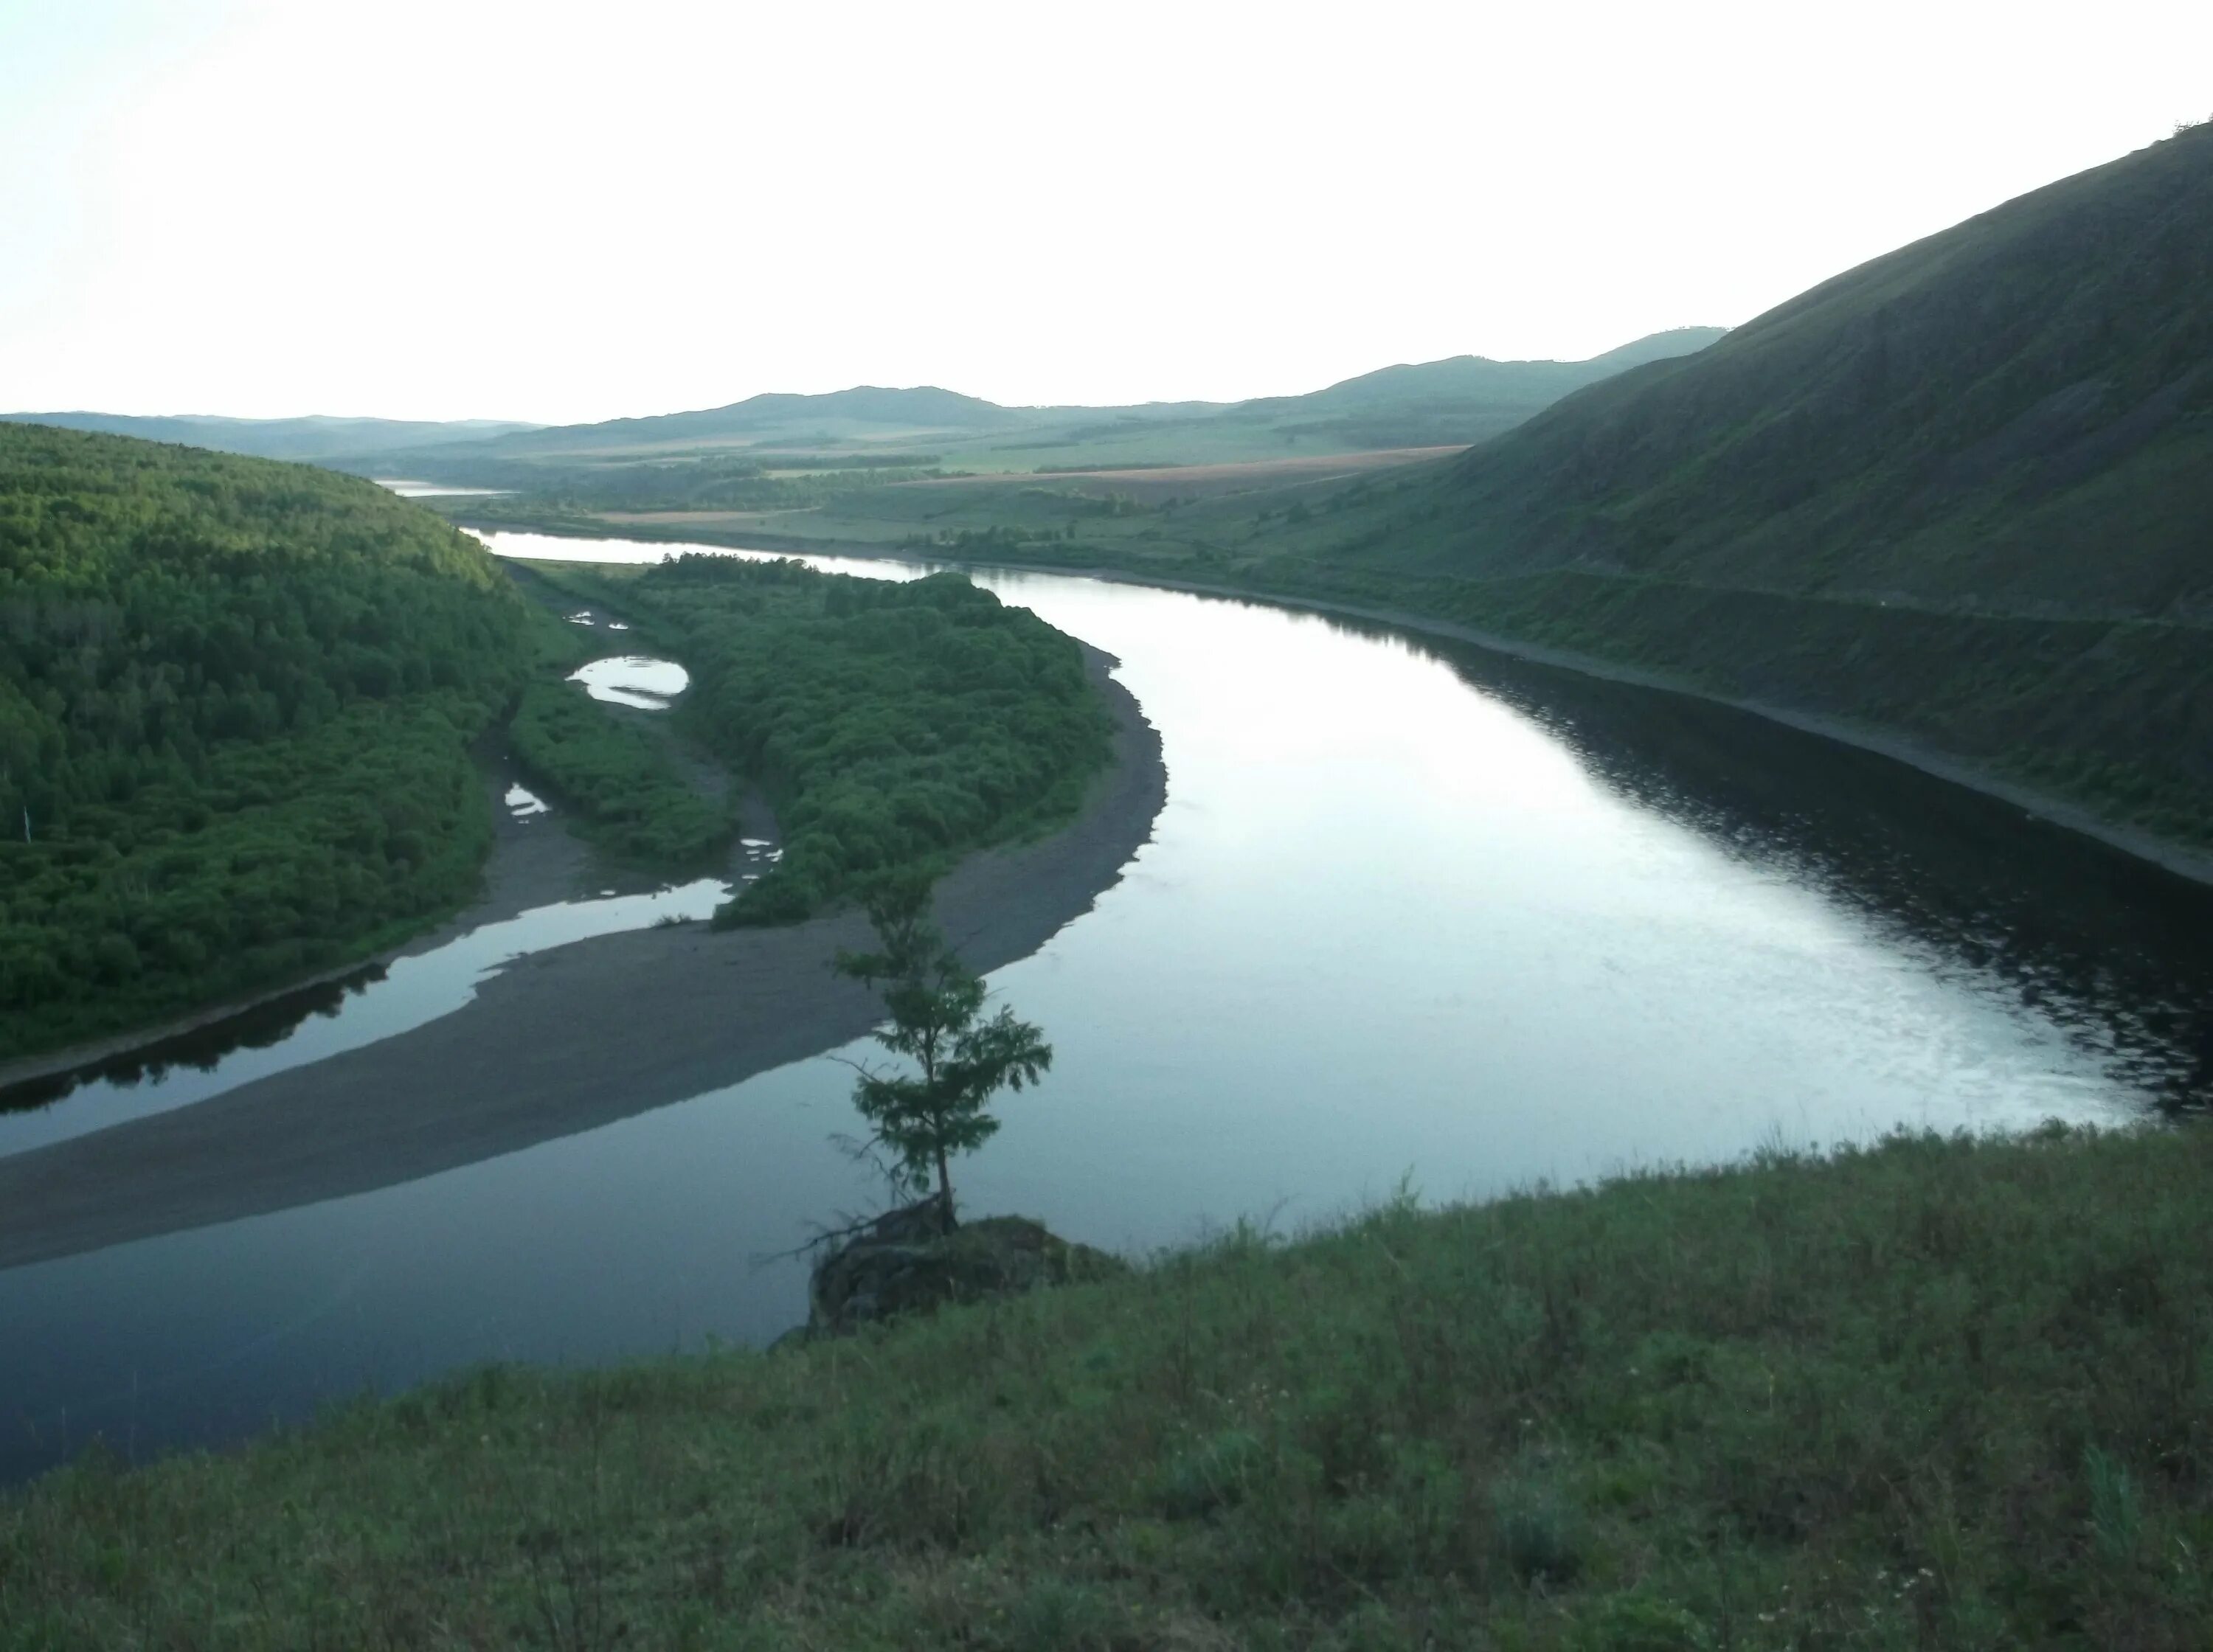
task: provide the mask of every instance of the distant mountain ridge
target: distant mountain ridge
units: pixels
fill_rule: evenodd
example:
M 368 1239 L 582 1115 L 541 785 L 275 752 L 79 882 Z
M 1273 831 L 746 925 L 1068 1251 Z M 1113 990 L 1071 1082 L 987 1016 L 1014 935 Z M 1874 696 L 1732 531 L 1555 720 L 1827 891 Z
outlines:
M 792 448 L 895 444 L 953 448 L 948 463 L 997 436 L 1023 436 L 1020 447 L 1042 450 L 1108 436 L 1147 438 L 1165 448 L 1177 441 L 1237 431 L 1236 441 L 1278 426 L 1285 442 L 1338 440 L 1352 447 L 1458 445 L 1486 439 L 1572 391 L 1637 363 L 1703 348 L 1723 335 L 1720 328 L 1682 328 L 1640 339 L 1586 362 L 1496 362 L 1474 357 L 1389 368 L 1300 396 L 1262 398 L 1232 403 L 1154 403 L 1120 406 L 1008 406 L 936 387 L 858 387 L 822 394 L 763 393 L 722 407 L 522 431 L 448 448 L 438 456 L 445 474 L 459 476 L 472 461 L 484 464 L 483 479 L 509 485 L 517 479 L 503 465 L 558 455 L 646 455 L 705 447 Z
M 1502 361 L 1469 354 L 1427 363 L 1391 365 L 1299 396 L 1258 399 L 1230 405 L 1235 411 L 1301 406 L 1311 409 L 1375 405 L 1412 400 L 1431 401 L 1483 398 L 1520 399 L 1533 395 L 1560 396 L 1644 363 L 1695 353 L 1720 340 L 1728 330 L 1718 327 L 1685 327 L 1652 335 L 1584 361 Z

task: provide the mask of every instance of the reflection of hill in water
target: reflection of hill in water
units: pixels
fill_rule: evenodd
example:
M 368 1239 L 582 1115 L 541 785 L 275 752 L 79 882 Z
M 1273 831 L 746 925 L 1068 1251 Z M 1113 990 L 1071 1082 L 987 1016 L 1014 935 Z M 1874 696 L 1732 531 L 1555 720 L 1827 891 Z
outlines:
M 385 977 L 384 966 L 369 966 L 337 980 L 321 983 L 283 994 L 237 1014 L 76 1069 L 0 1088 L 0 1113 L 26 1112 L 50 1106 L 86 1084 L 102 1082 L 128 1086 L 159 1079 L 177 1068 L 210 1071 L 226 1057 L 241 1050 L 270 1047 L 283 1041 L 311 1017 L 336 1017 L 348 999 Z
M 1466 681 L 1521 710 L 1564 742 L 1596 779 L 1635 803 L 1693 829 L 1735 858 L 1841 900 L 1923 954 L 1941 973 L 2011 996 L 2102 1059 L 2112 1075 L 2176 1111 L 2213 1107 L 2213 891 L 1998 801 L 1887 759 L 1687 695 L 1656 692 L 1425 639 L 1415 646 L 1447 661 Z

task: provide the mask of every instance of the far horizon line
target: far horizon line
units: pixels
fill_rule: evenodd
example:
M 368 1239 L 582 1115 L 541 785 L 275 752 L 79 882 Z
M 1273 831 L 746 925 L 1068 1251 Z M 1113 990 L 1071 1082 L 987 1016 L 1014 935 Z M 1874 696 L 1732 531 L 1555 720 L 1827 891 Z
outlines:
M 664 408 L 655 411 L 616 413 L 596 418 L 549 420 L 471 414 L 443 418 L 378 413 L 286 413 L 265 415 L 197 411 L 135 412 L 105 407 L 54 407 L 0 412 L 0 420 L 32 423 L 48 417 L 208 421 L 259 424 L 320 421 L 335 424 L 369 423 L 449 426 L 469 424 L 503 425 L 512 430 L 587 428 L 621 422 L 725 411 L 771 395 L 815 399 L 860 391 L 936 391 L 1014 411 L 1094 411 L 1180 405 L 1220 408 L 1320 393 L 1377 373 L 1462 360 L 1489 362 L 1499 365 L 1580 365 L 1654 339 L 1688 332 L 1731 332 L 1734 327 L 1711 324 L 1685 324 L 1658 329 L 1584 357 L 1485 357 L 1471 351 L 1421 360 L 1389 362 L 1303 391 L 1263 393 L 1223 399 L 1165 397 L 1125 402 L 1039 401 L 1003 403 L 936 383 L 887 385 L 863 381 L 819 391 L 758 390 L 734 399 L 696 407 Z

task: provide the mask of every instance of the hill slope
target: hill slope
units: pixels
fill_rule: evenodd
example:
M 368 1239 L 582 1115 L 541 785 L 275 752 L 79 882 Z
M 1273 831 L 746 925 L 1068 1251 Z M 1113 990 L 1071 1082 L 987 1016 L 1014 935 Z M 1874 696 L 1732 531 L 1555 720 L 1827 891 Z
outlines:
M 2213 126 L 2057 184 L 1832 279 L 1741 328 L 1700 356 L 1646 366 L 1573 398 L 1463 461 L 1445 487 L 1460 531 L 1438 548 L 1460 570 L 1576 564 L 1707 583 L 2003 611 L 2213 619 Z
M 517 686 L 526 650 L 522 606 L 483 549 L 432 515 L 369 484 L 311 468 L 11 423 L 0 425 L 0 1060 L 248 992 L 358 954 L 472 893 L 491 822 L 466 747 Z

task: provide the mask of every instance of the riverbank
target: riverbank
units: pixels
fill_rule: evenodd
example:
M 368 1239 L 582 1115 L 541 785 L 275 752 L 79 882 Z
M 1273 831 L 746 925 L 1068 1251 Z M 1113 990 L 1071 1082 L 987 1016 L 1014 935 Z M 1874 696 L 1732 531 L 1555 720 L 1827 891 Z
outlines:
M 89 1075 L 120 1058 L 159 1058 L 164 1047 L 218 1030 L 223 1023 L 280 1004 L 298 995 L 435 950 L 472 930 L 571 896 L 582 890 L 593 870 L 587 846 L 564 831 L 543 829 L 541 821 L 516 820 L 503 801 L 511 779 L 480 753 L 479 768 L 491 825 L 491 848 L 484 864 L 482 887 L 476 897 L 428 928 L 405 924 L 406 938 L 364 953 L 347 962 L 190 1015 L 64 1048 L 0 1064 L 0 1088 L 82 1072 Z
M 1721 704 L 1898 762 L 2020 808 L 2025 813 L 2198 882 L 2213 885 L 2213 854 L 2100 814 L 2090 808 L 1907 737 L 1849 718 L 1796 709 L 1765 698 L 1729 694 L 1698 686 L 1678 675 L 1625 664 L 1583 650 L 1552 646 L 1402 607 L 1309 595 L 1265 586 L 1181 578 L 1167 573 L 1077 560 L 1064 564 L 1031 557 L 997 561 L 872 540 L 755 532 L 718 532 L 710 522 L 691 519 L 667 533 L 655 533 L 650 521 L 635 516 L 584 524 L 554 520 L 533 525 L 529 531 L 570 538 L 625 537 L 652 542 L 688 542 L 778 553 L 810 554 L 906 562 L 960 569 L 1061 574 L 1346 618 L 1472 646 L 1531 662 Z M 465 511 L 454 519 L 467 526 Z
M 881 1013 L 871 995 L 828 970 L 837 950 L 866 940 L 863 920 L 850 914 L 783 928 L 715 933 L 701 924 L 626 932 L 532 954 L 485 983 L 466 1008 L 389 1039 L 245 1085 L 186 1107 L 0 1160 L 0 1269 L 409 1181 L 710 1091 L 861 1036 Z M 1113 661 L 1087 649 L 1086 668 L 1113 718 L 1113 754 L 1073 823 L 1045 836 L 970 857 L 939 886 L 939 916 L 972 967 L 986 972 L 1027 955 L 1093 903 L 1149 836 L 1167 790 L 1159 738 L 1132 697 L 1108 675 Z
M 2201 1647 L 2213 1629 L 2204 1550 L 2213 1525 L 2213 1443 L 2202 1329 L 2213 1317 L 2213 1133 L 2201 1128 L 1995 1142 L 1916 1137 L 1825 1159 L 1787 1155 L 1436 1211 L 1393 1203 L 1339 1230 L 1283 1245 L 1247 1228 L 1116 1281 L 1050 1290 L 814 1347 L 650 1361 L 594 1374 L 492 1368 L 220 1454 L 126 1471 L 103 1455 L 0 1498 L 0 1641 L 40 1645 L 423 1643 L 977 1649 L 1494 1646 L 1572 1652 L 1802 1647 Z

